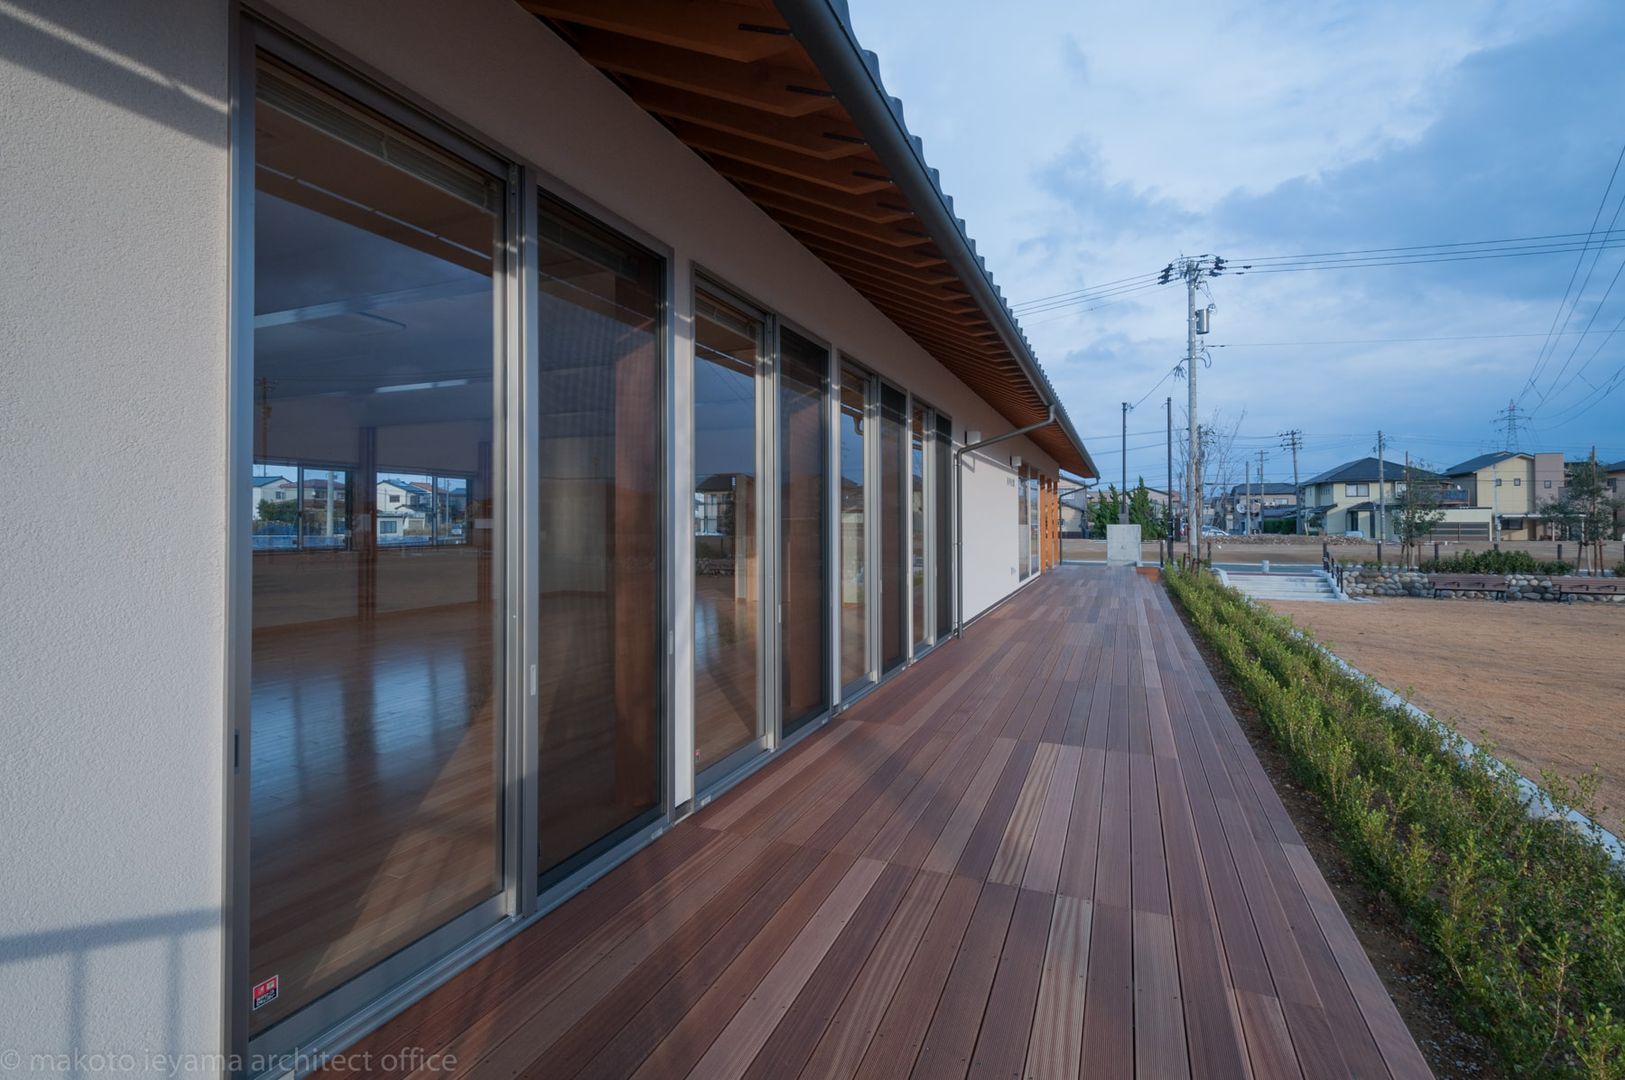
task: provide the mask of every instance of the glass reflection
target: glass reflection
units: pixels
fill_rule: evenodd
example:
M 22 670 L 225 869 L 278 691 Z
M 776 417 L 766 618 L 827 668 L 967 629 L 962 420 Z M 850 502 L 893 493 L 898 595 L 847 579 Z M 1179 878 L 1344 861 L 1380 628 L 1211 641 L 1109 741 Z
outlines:
M 905 638 L 908 559 L 902 536 L 905 510 L 904 452 L 906 399 L 902 393 L 882 384 L 880 404 L 880 469 L 881 627 L 882 670 L 889 670 L 906 660 L 907 644 Z
M 911 414 L 910 467 L 910 530 L 912 619 L 911 623 L 914 647 L 917 652 L 927 643 L 930 628 L 927 622 L 925 487 L 925 437 L 926 409 L 916 403 Z
M 695 772 L 702 771 L 761 738 L 758 656 L 760 580 L 757 550 L 757 417 L 756 374 L 764 346 L 762 321 L 702 292 L 695 301 L 694 434 L 695 659 Z
M 1024 580 L 1030 576 L 1031 532 L 1029 525 L 1029 500 L 1028 493 L 1030 482 L 1025 465 L 1019 469 L 1017 490 L 1018 506 L 1018 561 L 1019 579 Z
M 940 641 L 952 632 L 954 623 L 953 600 L 954 578 L 954 559 L 952 521 L 952 477 L 953 459 L 951 438 L 952 426 L 948 417 L 937 413 L 935 444 L 933 448 L 934 510 L 936 537 L 935 564 L 936 590 L 936 635 Z
M 829 359 L 828 351 L 787 328 L 781 328 L 779 385 L 780 553 L 781 645 L 782 733 L 788 735 L 826 710 L 829 703 L 829 627 L 827 597 L 828 497 L 827 414 L 825 406 Z
M 870 381 L 866 373 L 847 365 L 842 370 L 839 426 L 841 543 L 841 676 L 843 687 L 867 680 L 870 673 L 868 620 L 866 477 L 867 453 L 865 442 L 867 389 Z
M 663 270 L 659 259 L 545 196 L 541 201 L 539 352 L 540 443 L 539 748 L 539 865 L 545 886 L 651 819 L 660 804 L 661 576 L 660 572 L 661 374 L 659 343 Z
M 256 129 L 254 386 L 252 576 L 250 981 L 279 976 L 278 998 L 251 1013 L 254 1034 L 499 892 L 502 886 L 499 656 L 493 460 L 502 190 L 497 182 L 416 142 L 361 110 L 266 64 L 260 70 Z

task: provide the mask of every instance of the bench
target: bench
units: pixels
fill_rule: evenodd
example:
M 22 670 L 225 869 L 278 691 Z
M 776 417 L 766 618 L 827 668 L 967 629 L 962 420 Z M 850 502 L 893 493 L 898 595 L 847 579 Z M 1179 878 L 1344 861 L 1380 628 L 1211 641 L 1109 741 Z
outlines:
M 1492 575 L 1443 574 L 1430 574 L 1427 580 L 1435 598 L 1443 591 L 1452 593 L 1459 592 L 1482 592 L 1494 594 L 1504 601 L 1507 590 L 1507 582 L 1504 576 Z
M 1552 578 L 1552 585 L 1558 597 L 1571 603 L 1576 595 L 1591 595 L 1610 596 L 1625 595 L 1625 580 L 1617 579 Z

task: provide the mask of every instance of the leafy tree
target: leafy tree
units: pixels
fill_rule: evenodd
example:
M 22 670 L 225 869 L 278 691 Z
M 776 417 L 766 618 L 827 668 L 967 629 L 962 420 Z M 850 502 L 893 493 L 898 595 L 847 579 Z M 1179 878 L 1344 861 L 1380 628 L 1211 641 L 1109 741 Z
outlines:
M 268 522 L 295 524 L 299 521 L 300 508 L 297 500 L 278 501 L 267 499 L 261 501 L 258 505 L 258 516 L 261 521 Z
M 1127 523 L 1141 525 L 1143 540 L 1156 540 L 1165 537 L 1165 523 L 1163 519 L 1163 510 L 1151 501 L 1150 492 L 1143 478 L 1139 476 L 1137 486 L 1129 491 L 1127 505 Z M 1097 498 L 1090 504 L 1089 512 L 1092 529 L 1104 537 L 1108 525 L 1119 523 L 1120 494 L 1114 485 L 1109 485 L 1105 492 L 1097 492 Z
M 1128 513 L 1129 523 L 1141 525 L 1143 539 L 1160 540 L 1165 534 L 1165 524 L 1162 511 L 1152 503 L 1149 490 L 1142 475 L 1136 486 L 1129 494 Z
M 1557 527 L 1560 536 L 1578 540 L 1581 546 L 1581 563 L 1595 573 L 1602 572 L 1604 543 L 1612 538 L 1616 513 L 1624 504 L 1608 490 L 1606 472 L 1593 458 L 1571 465 L 1565 487 L 1556 498 L 1540 505 L 1539 511 Z
M 1096 499 L 1089 504 L 1089 514 L 1092 531 L 1103 537 L 1106 535 L 1106 526 L 1118 523 L 1119 503 L 1119 495 L 1115 485 L 1109 485 L 1104 493 L 1096 491 Z
M 1393 514 L 1391 523 L 1398 539 L 1407 565 L 1411 565 L 1413 552 L 1418 560 L 1422 543 L 1444 519 L 1444 512 L 1441 506 L 1441 493 L 1436 476 L 1419 464 L 1412 465 L 1408 460 L 1404 472 L 1404 492 Z

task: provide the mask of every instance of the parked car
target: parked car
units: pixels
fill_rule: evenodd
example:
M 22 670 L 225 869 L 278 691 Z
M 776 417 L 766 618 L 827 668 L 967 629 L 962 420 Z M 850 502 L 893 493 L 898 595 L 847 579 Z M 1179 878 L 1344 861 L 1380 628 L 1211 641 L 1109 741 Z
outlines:
M 1208 525 L 1202 527 L 1201 534 L 1204 537 L 1217 537 L 1222 538 L 1227 537 L 1231 535 L 1224 530 L 1215 526 Z

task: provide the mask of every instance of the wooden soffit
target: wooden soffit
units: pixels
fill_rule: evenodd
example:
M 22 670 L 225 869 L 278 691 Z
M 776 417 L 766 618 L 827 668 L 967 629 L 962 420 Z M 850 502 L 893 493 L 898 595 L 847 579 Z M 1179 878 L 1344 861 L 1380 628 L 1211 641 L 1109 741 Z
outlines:
M 1003 312 L 985 312 L 939 248 L 962 238 L 932 236 L 770 0 L 518 0 L 714 168 L 1016 427 L 1036 423 L 1046 416 L 1045 398 L 995 329 Z M 1058 424 L 1050 424 L 1030 437 L 1064 468 L 1082 475 L 1094 475 L 1085 453 Z

